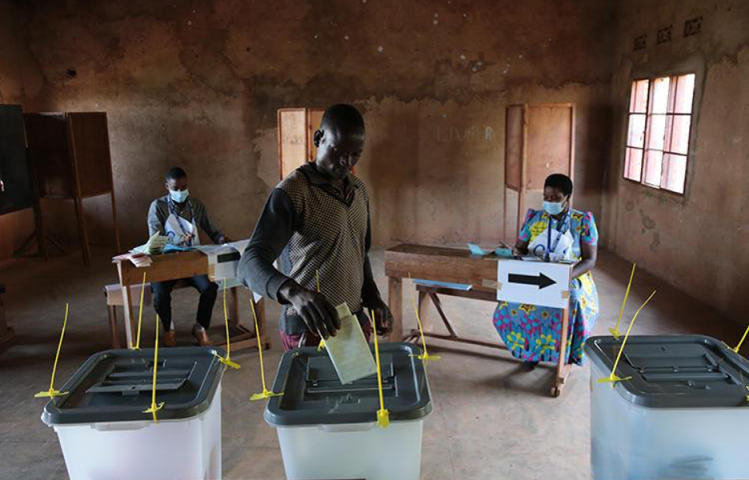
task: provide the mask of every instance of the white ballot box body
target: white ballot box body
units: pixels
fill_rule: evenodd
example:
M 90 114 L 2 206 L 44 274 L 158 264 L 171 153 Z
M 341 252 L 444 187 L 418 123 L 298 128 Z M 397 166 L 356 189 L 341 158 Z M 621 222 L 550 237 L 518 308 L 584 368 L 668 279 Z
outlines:
M 286 353 L 282 359 L 273 388 L 275 392 L 284 391 L 284 396 L 270 398 L 265 413 L 265 420 L 277 430 L 286 475 L 289 480 L 345 479 L 390 480 L 419 480 L 420 474 L 423 423 L 432 409 L 428 383 L 422 361 L 414 356 L 421 354 L 418 346 L 402 343 L 388 343 L 380 345 L 385 407 L 390 413 L 390 425 L 385 429 L 377 425 L 377 412 L 380 407 L 376 375 L 346 385 L 342 384 L 327 354 L 312 347 L 300 348 Z
M 88 361 L 62 390 L 69 389 L 68 395 L 57 399 L 59 409 L 46 407 L 41 420 L 54 428 L 60 442 L 70 480 L 218 480 L 222 479 L 221 422 L 221 376 L 225 368 L 206 356 L 221 349 L 187 347 L 160 350 L 157 389 L 157 403 L 165 402 L 163 408 L 157 412 L 158 424 L 149 413 L 142 413 L 150 406 L 151 386 L 146 374 L 137 380 L 137 368 L 146 373 L 142 365 L 150 366 L 153 357 L 152 348 L 138 351 L 114 350 L 103 352 L 104 356 L 111 356 L 119 352 L 121 357 L 117 365 L 100 367 Z M 139 382 L 142 392 L 128 395 L 113 391 L 126 382 Z M 65 415 L 92 415 L 85 410 L 94 410 L 97 418 L 87 422 L 69 423 Z M 123 416 L 141 412 L 139 420 L 121 420 Z M 91 393 L 91 386 L 100 389 L 100 393 Z M 189 353 L 199 350 L 200 358 Z M 85 376 L 100 378 L 88 381 Z M 62 400 L 70 395 L 68 403 Z M 121 358 L 128 353 L 131 358 Z
M 630 379 L 615 383 L 598 383 L 600 378 L 608 379 L 621 342 L 609 337 L 591 337 L 586 344 L 586 352 L 591 358 L 591 462 L 593 480 L 712 479 L 749 479 L 749 465 L 746 461 L 746 445 L 749 438 L 749 407 L 746 402 L 746 392 L 740 377 L 749 378 L 749 363 L 728 349 L 717 340 L 697 335 L 674 336 L 633 336 L 628 339 L 616 371 L 617 377 Z
M 364 478 L 371 480 L 419 480 L 420 476 L 422 433 L 423 420 L 405 422 L 392 422 L 388 428 L 379 428 L 375 422 L 338 425 L 321 425 L 306 427 L 276 427 L 287 479 L 293 480 L 343 479 Z
M 183 421 L 152 421 L 105 423 L 86 425 L 70 425 L 53 427 L 58 436 L 71 480 L 171 480 L 197 479 L 221 480 L 221 401 L 219 388 L 211 407 L 202 415 Z

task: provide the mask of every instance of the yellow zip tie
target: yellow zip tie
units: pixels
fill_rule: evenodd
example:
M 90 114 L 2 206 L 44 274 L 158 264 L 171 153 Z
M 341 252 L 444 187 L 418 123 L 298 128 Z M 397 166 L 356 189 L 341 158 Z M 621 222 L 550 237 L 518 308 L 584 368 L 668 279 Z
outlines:
M 620 322 L 623 314 L 633 280 L 634 275 L 636 267 L 636 263 L 634 263 L 632 267 L 631 273 L 629 281 L 621 307 L 619 313 L 616 324 L 614 328 L 609 330 L 616 340 L 619 340 L 621 334 L 619 331 Z
M 62 392 L 54 389 L 54 384 L 57 366 L 65 332 L 68 316 L 69 308 L 69 304 L 66 303 L 65 315 L 63 325 L 57 350 L 54 362 L 53 367 L 49 390 L 40 392 L 35 394 L 35 398 L 53 398 L 59 396 L 64 396 L 70 392 Z
M 386 428 L 390 425 L 389 412 L 384 405 L 384 397 L 382 381 L 382 375 L 380 357 L 378 340 L 376 332 L 376 317 L 374 311 L 370 310 L 373 326 L 375 331 L 374 336 L 375 353 L 377 370 L 378 387 L 379 395 L 380 408 L 377 413 L 377 425 L 381 428 Z
M 144 302 L 144 295 L 146 279 L 147 272 L 144 271 L 142 284 L 141 291 L 140 305 L 139 314 L 137 334 L 135 346 L 131 342 L 130 348 L 133 350 L 139 350 L 140 339 L 141 337 L 141 332 L 142 318 Z
M 260 369 L 262 386 L 263 392 L 251 395 L 250 401 L 255 401 L 272 397 L 282 396 L 284 392 L 277 393 L 267 390 L 265 376 L 264 372 L 263 351 L 259 327 L 256 313 L 254 305 L 254 295 L 252 291 L 250 291 L 250 300 L 251 308 L 254 320 L 255 330 L 258 346 Z
M 316 284 L 317 292 L 320 293 L 320 283 L 319 270 L 316 270 Z M 317 352 L 321 351 L 326 348 L 324 339 L 321 338 L 320 342 L 317 348 Z
M 222 357 L 214 351 L 214 356 L 218 357 L 220 362 L 232 368 L 237 369 L 242 368 L 238 363 L 234 362 L 230 359 L 230 336 L 228 320 L 227 305 L 226 300 L 227 280 L 228 279 L 224 278 L 223 299 L 223 308 L 225 320 L 226 338 L 226 356 Z
M 749 333 L 749 327 L 747 327 L 741 339 L 735 348 L 732 349 L 734 352 L 738 354 L 741 347 L 744 341 Z
M 411 291 L 411 295 L 412 303 L 414 308 L 421 339 L 422 344 L 424 353 L 420 355 L 411 355 L 425 362 L 432 360 L 439 360 L 441 357 L 437 355 L 430 355 L 428 354 L 426 342 L 422 324 L 419 313 L 414 293 L 415 288 L 415 284 L 413 284 L 413 280 L 409 272 L 409 277 L 414 287 Z M 376 337 L 376 330 L 375 335 Z
M 615 382 L 625 381 L 631 379 L 631 377 L 621 378 L 614 374 L 616 370 L 627 340 L 637 317 L 640 312 L 655 295 L 656 291 L 654 290 L 648 298 L 636 312 L 632 320 L 629 325 L 613 367 L 611 373 L 608 377 L 598 378 L 597 383 L 612 383 L 612 387 Z
M 158 404 L 156 403 L 157 381 L 158 350 L 159 328 L 159 315 L 156 316 L 154 353 L 153 366 L 152 400 L 151 407 L 143 411 L 143 413 L 152 413 L 154 423 L 158 423 L 157 411 L 163 408 L 164 402 Z

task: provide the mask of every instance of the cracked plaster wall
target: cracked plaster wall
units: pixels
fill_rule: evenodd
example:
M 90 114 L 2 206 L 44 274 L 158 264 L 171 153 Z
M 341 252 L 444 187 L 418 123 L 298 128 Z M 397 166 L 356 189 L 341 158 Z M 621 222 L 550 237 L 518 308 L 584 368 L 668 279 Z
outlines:
M 107 110 L 123 245 L 130 247 L 146 239 L 145 217 L 149 201 L 162 193 L 162 175 L 170 165 L 183 165 L 190 175 L 191 190 L 206 203 L 218 223 L 234 238 L 247 237 L 277 176 L 276 109 L 283 107 L 324 107 L 334 102 L 353 102 L 364 111 L 368 132 L 366 152 L 358 171 L 371 190 L 375 243 L 388 245 L 400 241 L 432 243 L 496 242 L 501 234 L 505 106 L 517 102 L 577 102 L 577 206 L 601 214 L 600 190 L 609 142 L 610 51 L 613 4 L 592 0 L 579 2 L 507 1 L 285 0 L 270 2 L 236 0 L 107 2 L 72 0 L 64 2 L 40 1 L 26 4 L 28 46 L 42 70 L 43 110 Z M 108 202 L 105 198 L 86 202 L 95 242 L 108 242 Z M 74 241 L 72 207 L 49 205 L 57 220 L 54 231 Z

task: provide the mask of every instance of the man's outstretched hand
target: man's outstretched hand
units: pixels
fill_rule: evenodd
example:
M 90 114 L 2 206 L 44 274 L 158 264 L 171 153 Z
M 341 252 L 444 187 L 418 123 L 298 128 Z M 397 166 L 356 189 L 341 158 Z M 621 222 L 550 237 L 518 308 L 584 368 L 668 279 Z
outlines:
M 322 338 L 327 339 L 331 336 L 335 336 L 337 330 L 341 328 L 340 320 L 335 309 L 321 293 L 308 290 L 302 287 L 293 281 L 287 281 L 279 291 L 279 295 L 290 303 L 305 323 L 308 329 Z
M 375 301 L 370 305 L 366 305 L 374 314 L 375 318 L 373 319 L 376 324 L 376 333 L 381 336 L 389 334 L 392 331 L 394 319 L 392 313 L 386 303 L 380 298 Z

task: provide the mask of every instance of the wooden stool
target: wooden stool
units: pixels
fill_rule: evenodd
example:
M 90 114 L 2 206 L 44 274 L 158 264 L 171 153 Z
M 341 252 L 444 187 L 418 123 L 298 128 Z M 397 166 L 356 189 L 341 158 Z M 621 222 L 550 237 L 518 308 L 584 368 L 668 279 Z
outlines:
M 4 305 L 2 297 L 5 292 L 5 286 L 0 283 L 0 345 L 10 341 L 15 335 L 13 329 L 7 326 L 6 319 L 4 311 Z
M 124 305 L 121 284 L 106 285 L 103 290 L 107 303 L 109 324 L 111 336 L 112 348 L 116 349 L 121 348 L 119 329 L 117 323 L 116 307 Z M 141 293 L 141 285 L 135 285 L 131 287 L 132 295 L 132 303 L 133 307 L 138 307 L 140 303 Z M 150 284 L 146 282 L 144 296 L 144 308 L 151 305 L 152 301 L 152 294 Z

